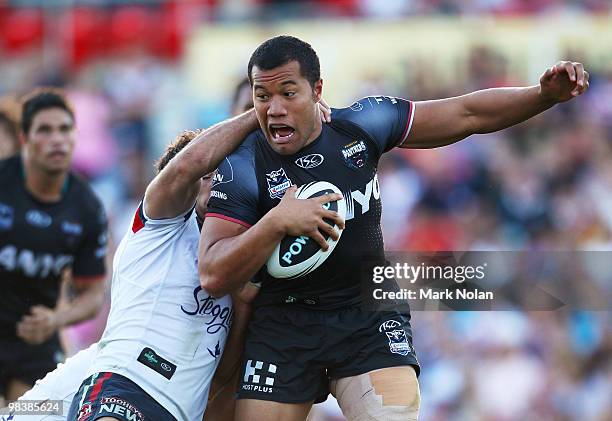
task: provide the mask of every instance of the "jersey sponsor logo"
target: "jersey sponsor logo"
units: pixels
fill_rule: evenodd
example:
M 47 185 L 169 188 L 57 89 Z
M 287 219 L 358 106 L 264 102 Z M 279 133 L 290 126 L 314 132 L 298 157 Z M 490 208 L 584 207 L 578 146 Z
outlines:
M 198 285 L 194 290 L 193 295 L 195 307 L 192 309 L 188 309 L 181 305 L 181 310 L 186 314 L 192 316 L 204 316 L 205 318 L 206 331 L 210 334 L 217 334 L 222 328 L 226 333 L 231 325 L 233 313 L 230 306 L 224 306 L 218 303 L 216 298 L 211 296 Z
M 74 257 L 69 255 L 53 255 L 46 253 L 36 253 L 28 249 L 19 250 L 14 246 L 9 244 L 0 249 L 0 267 L 3 267 L 6 271 L 13 272 L 21 271 L 26 276 L 32 278 L 45 278 L 49 276 L 60 276 L 62 270 L 73 263 Z
M 51 225 L 52 221 L 51 216 L 44 212 L 36 209 L 32 209 L 27 211 L 25 217 L 26 221 L 31 225 L 41 228 L 46 228 Z
M 118 415 L 127 421 L 144 421 L 145 418 L 141 411 L 132 404 L 122 399 L 115 397 L 103 397 L 101 400 L 101 405 L 98 414 L 111 415 Z
M 169 380 L 171 379 L 176 370 L 177 366 L 174 364 L 158 355 L 155 351 L 148 347 L 144 347 L 137 359 L 137 361 L 150 368 L 161 375 Z
M 81 224 L 73 222 L 64 221 L 63 223 L 62 221 L 61 227 L 62 231 L 67 234 L 77 236 L 81 235 L 83 230 L 83 226 Z
M 355 101 L 350 107 L 351 110 L 357 112 L 364 110 L 362 109 L 364 108 L 362 103 L 358 101 Z
M 359 189 L 343 193 L 346 203 L 347 211 L 345 220 L 351 220 L 356 216 L 355 204 L 359 205 L 361 216 L 370 210 L 370 204 L 372 197 L 376 201 L 380 200 L 380 188 L 377 175 L 375 175 L 374 178 L 367 183 L 363 192 Z
M 8 230 L 12 227 L 14 220 L 14 209 L 10 206 L 0 203 L 0 230 Z
M 218 169 L 214 171 L 211 188 L 213 188 L 218 185 L 232 182 L 234 177 L 233 167 L 232 167 L 231 163 L 226 156 L 225 160 L 228 170 L 221 174 Z
M 227 200 L 227 194 L 216 190 L 211 190 L 210 195 L 212 197 L 218 198 L 223 200 Z
M 348 167 L 355 169 L 360 169 L 366 164 L 368 156 L 368 152 L 366 144 L 363 140 L 357 140 L 344 146 L 341 150 L 341 155 Z
M 283 195 L 286 190 L 293 184 L 286 174 L 284 169 L 280 167 L 280 169 L 266 174 L 266 180 L 268 185 L 268 189 L 271 199 L 280 199 Z
M 295 163 L 300 167 L 305 169 L 309 169 L 314 168 L 322 164 L 324 160 L 323 155 L 319 154 L 310 154 L 296 159 Z
M 277 367 L 275 364 L 259 361 L 248 360 L 246 363 L 243 380 L 242 389 L 248 391 L 253 391 L 265 393 L 272 393 L 275 380 L 275 376 L 277 372 Z
M 404 356 L 411 352 L 411 348 L 408 342 L 405 330 L 400 328 L 401 323 L 392 319 L 384 322 L 379 326 L 379 332 L 385 333 L 389 341 L 389 348 L 391 353 L 395 353 Z

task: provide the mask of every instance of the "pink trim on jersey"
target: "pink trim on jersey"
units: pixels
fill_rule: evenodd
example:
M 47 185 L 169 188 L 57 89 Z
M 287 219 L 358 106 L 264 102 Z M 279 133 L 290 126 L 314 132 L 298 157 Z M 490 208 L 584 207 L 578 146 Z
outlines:
M 227 216 L 222 214 L 216 213 L 208 213 L 204 216 L 207 217 L 213 217 L 222 219 L 239 224 L 249 229 L 252 225 L 238 219 Z
M 400 146 L 404 144 L 410 132 L 412 124 L 414 113 L 414 103 L 411 101 L 409 101 L 409 109 L 408 116 L 406 124 L 406 126 L 402 135 L 401 140 L 398 144 L 398 146 Z

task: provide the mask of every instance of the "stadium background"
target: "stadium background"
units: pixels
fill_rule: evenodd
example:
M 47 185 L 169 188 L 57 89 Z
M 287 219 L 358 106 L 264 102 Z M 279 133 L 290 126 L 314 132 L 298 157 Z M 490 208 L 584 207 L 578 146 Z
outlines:
M 10 107 L 10 98 L 40 84 L 66 87 L 76 108 L 78 132 L 74 168 L 91 181 L 110 215 L 113 245 L 121 238 L 153 172 L 152 162 L 179 130 L 207 126 L 227 116 L 233 87 L 244 75 L 249 54 L 265 38 L 287 32 L 311 42 L 321 58 L 325 98 L 334 106 L 345 106 L 367 94 L 389 94 L 416 100 L 451 96 L 487 87 L 535 84 L 546 67 L 563 58 L 584 62 L 591 75 L 591 89 L 585 96 L 502 133 L 483 135 L 440 150 L 392 152 L 379 166 L 386 247 L 391 250 L 612 250 L 612 4 L 609 0 L 329 0 L 305 1 L 239 0 L 131 1 L 125 0 L 0 0 L 0 95 L 5 95 L 4 107 Z M 573 420 L 612 421 L 612 337 L 610 311 L 582 311 L 570 308 L 553 312 L 414 312 L 415 341 L 422 367 L 422 420 Z M 98 339 L 104 325 L 105 313 L 95 320 L 65 332 L 71 354 Z M 316 420 L 342 420 L 331 399 L 318 412 Z M 609 309 L 612 274 L 603 277 L 604 299 Z

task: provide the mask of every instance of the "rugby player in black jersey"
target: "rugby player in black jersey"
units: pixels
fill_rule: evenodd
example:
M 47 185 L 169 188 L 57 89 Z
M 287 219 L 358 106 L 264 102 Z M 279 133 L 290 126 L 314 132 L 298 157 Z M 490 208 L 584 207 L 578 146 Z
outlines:
M 323 94 L 318 57 L 310 45 L 293 37 L 283 36 L 265 41 L 252 55 L 248 69 L 260 130 L 250 135 L 219 169 L 220 183 L 213 187 L 201 243 L 199 267 L 202 286 L 213 294 L 224 294 L 256 276 L 263 282 L 260 294 L 256 297 L 246 342 L 236 420 L 304 420 L 312 403 L 332 390 L 348 420 L 416 420 L 420 401 L 417 377 L 419 368 L 412 344 L 410 313 L 401 311 L 369 312 L 362 309 L 360 293 L 361 262 L 365 260 L 385 264 L 380 222 L 380 193 L 376 172 L 379 156 L 395 147 L 430 148 L 451 144 L 472 134 L 490 132 L 511 126 L 583 93 L 588 87 L 588 74 L 580 63 L 560 62 L 543 73 L 538 86 L 484 90 L 458 97 L 432 101 L 414 102 L 387 96 L 374 96 L 361 99 L 348 108 L 333 110 L 333 123 L 322 125 L 318 117 L 316 104 Z M 344 232 L 334 251 L 319 268 L 293 281 L 271 278 L 263 265 L 285 235 L 307 235 L 327 249 L 322 232 L 338 237 L 322 218 L 329 218 L 342 226 L 339 216 L 322 208 L 315 214 L 316 200 L 296 200 L 294 186 L 320 180 L 332 182 L 343 191 L 348 210 Z M 281 200 L 279 189 L 286 189 Z
M 104 291 L 107 222 L 101 203 L 86 183 L 69 172 L 75 140 L 75 122 L 73 109 L 61 92 L 53 89 L 39 89 L 24 97 L 21 110 L 21 132 L 22 154 L 0 161 L 0 282 L 2 287 L 0 298 L 0 393 L 9 401 L 16 399 L 62 360 L 62 351 L 58 337 L 58 329 L 91 318 L 97 313 L 103 304 Z M 68 306 L 57 307 L 60 284 L 69 271 L 77 294 Z

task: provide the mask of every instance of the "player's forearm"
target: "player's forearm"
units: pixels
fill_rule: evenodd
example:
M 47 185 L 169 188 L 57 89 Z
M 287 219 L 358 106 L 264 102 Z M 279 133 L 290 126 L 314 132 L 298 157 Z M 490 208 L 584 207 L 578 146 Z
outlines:
M 470 120 L 471 130 L 468 135 L 494 132 L 506 128 L 524 121 L 552 107 L 555 102 L 540 95 L 540 86 L 517 88 L 494 88 L 474 92 L 463 97 L 464 107 Z
M 221 296 L 240 288 L 256 275 L 259 270 L 266 262 L 276 246 L 285 235 L 285 231 L 273 216 L 273 212 L 269 212 L 256 224 L 240 235 L 220 240 L 208 248 L 204 253 L 200 253 L 199 267 L 200 271 L 200 279 L 202 287 L 214 296 Z
M 151 218 L 156 219 L 173 217 L 187 210 L 192 206 L 199 189 L 198 179 L 215 170 L 219 163 L 237 147 L 258 125 L 255 114 L 252 110 L 238 116 L 215 125 L 206 130 L 193 139 L 185 149 L 169 162 L 167 166 L 152 182 L 147 189 L 145 196 L 145 212 Z
M 55 314 L 57 327 L 61 328 L 94 318 L 103 306 L 105 294 L 105 287 L 104 282 L 95 281 L 97 283 L 81 290 L 75 298 L 57 308 Z
M 238 147 L 247 135 L 259 127 L 254 109 L 240 115 L 217 124 L 207 129 L 193 140 L 185 149 L 180 159 L 175 160 L 172 175 L 188 179 L 191 182 L 196 181 L 206 174 L 215 170 L 222 160 Z M 169 167 L 173 164 L 171 160 Z
M 519 88 L 496 88 L 483 90 L 457 97 L 428 101 L 416 102 L 415 107 L 414 119 L 411 131 L 406 141 L 400 146 L 404 148 L 434 148 L 448 145 L 474 134 L 487 133 L 503 129 L 523 121 L 553 106 L 556 101 L 544 98 L 541 94 L 539 86 Z

